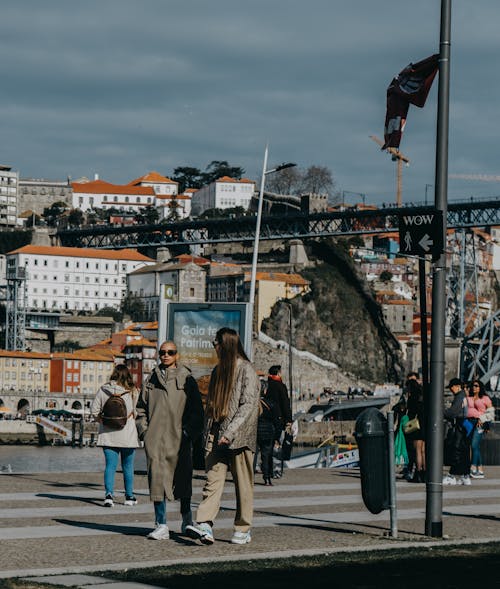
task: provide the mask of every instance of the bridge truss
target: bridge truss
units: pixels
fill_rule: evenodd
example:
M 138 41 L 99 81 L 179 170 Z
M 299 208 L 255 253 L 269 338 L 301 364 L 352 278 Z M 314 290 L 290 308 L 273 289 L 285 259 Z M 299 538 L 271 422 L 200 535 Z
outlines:
M 489 383 L 493 391 L 500 391 L 500 311 L 498 311 L 490 317 L 480 326 L 470 334 L 464 338 L 462 345 L 461 364 L 461 374 L 463 379 L 469 381 L 474 378 L 478 378 L 485 384 Z
M 249 243 L 254 241 L 256 221 L 254 215 L 231 219 L 211 219 L 119 227 L 106 225 L 95 226 L 87 229 L 61 230 L 57 234 L 61 245 L 71 247 L 101 248 L 108 249 L 166 247 L 232 242 Z M 433 206 L 417 207 L 384 208 L 373 210 L 353 210 L 308 214 L 294 214 L 262 217 L 260 240 L 277 240 L 300 239 L 363 234 L 380 234 L 399 230 L 399 218 L 403 215 L 427 214 L 433 211 Z M 449 228 L 483 227 L 500 224 L 500 198 L 483 201 L 450 203 L 448 207 L 447 223 Z

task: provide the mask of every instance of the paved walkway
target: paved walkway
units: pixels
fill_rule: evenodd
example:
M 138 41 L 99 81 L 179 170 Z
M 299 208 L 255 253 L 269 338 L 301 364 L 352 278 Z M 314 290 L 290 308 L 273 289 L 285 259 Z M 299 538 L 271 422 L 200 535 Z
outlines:
M 398 481 L 398 540 L 388 537 L 390 526 L 388 510 L 375 516 L 368 512 L 362 503 L 358 470 L 291 470 L 272 487 L 264 487 L 258 478 L 255 489 L 255 517 L 251 544 L 244 546 L 230 545 L 234 512 L 233 485 L 228 481 L 221 512 L 214 528 L 216 543 L 212 546 L 203 546 L 180 535 L 178 504 L 169 504 L 168 517 L 172 540 L 159 542 L 147 540 L 145 536 L 152 528 L 154 520 L 152 507 L 147 494 L 147 481 L 144 475 L 135 476 L 139 504 L 134 507 L 123 506 L 123 493 L 117 491 L 117 503 L 113 509 L 102 508 L 102 475 L 98 473 L 7 474 L 0 476 L 0 578 L 27 577 L 47 580 L 47 575 L 57 575 L 52 582 L 83 587 L 97 585 L 107 589 L 142 587 L 136 583 L 116 583 L 105 574 L 115 570 L 240 559 L 244 560 L 342 552 L 360 552 L 423 545 L 463 544 L 498 541 L 500 537 L 500 467 L 487 467 L 487 479 L 474 481 L 471 487 L 444 487 L 443 523 L 444 539 L 430 539 L 425 536 L 425 486 Z M 200 500 L 203 476 L 200 472 L 195 479 L 194 505 Z M 120 489 L 120 472 L 116 480 Z

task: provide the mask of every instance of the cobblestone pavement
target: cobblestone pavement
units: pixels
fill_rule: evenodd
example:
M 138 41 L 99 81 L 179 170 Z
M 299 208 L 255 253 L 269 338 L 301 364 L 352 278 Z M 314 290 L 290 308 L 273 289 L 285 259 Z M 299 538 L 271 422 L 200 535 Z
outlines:
M 487 478 L 473 481 L 471 486 L 444 487 L 443 504 L 443 540 L 425 537 L 425 485 L 397 481 L 398 539 L 387 537 L 390 530 L 389 511 L 373 516 L 362 503 L 358 469 L 317 469 L 289 471 L 271 487 L 264 487 L 258 474 L 255 489 L 255 516 L 251 543 L 242 547 L 230 544 L 235 505 L 233 483 L 227 482 L 221 510 L 214 529 L 216 540 L 214 546 L 203 546 L 181 535 L 177 502 L 168 505 L 168 516 L 171 538 L 167 541 L 150 541 L 145 537 L 154 524 L 153 509 L 147 493 L 147 481 L 144 475 L 136 476 L 135 485 L 139 502 L 134 508 L 123 505 L 123 492 L 118 491 L 116 506 L 111 509 L 102 507 L 103 492 L 102 473 L 7 474 L 0 476 L 0 578 L 41 576 L 59 574 L 81 574 L 185 563 L 309 555 L 346 551 L 359 552 L 425 545 L 464 544 L 494 541 L 500 539 L 500 467 L 487 467 Z M 195 475 L 193 506 L 200 500 L 204 476 L 201 472 Z M 121 473 L 117 473 L 117 486 L 120 490 Z

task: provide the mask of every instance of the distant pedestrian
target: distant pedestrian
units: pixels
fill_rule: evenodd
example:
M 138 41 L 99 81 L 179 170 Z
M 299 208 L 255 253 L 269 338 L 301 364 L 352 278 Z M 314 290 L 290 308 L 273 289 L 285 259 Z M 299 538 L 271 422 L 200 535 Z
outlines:
M 487 394 L 483 383 L 479 379 L 474 379 L 471 383 L 468 399 L 468 409 L 467 418 L 473 422 L 474 426 L 471 438 L 471 451 L 472 449 L 470 476 L 475 479 L 484 478 L 484 473 L 482 465 L 481 448 L 480 448 L 485 429 L 485 423 L 488 423 L 488 419 L 484 417 L 489 409 L 491 413 L 492 402 Z
M 251 540 L 250 530 L 253 516 L 253 466 L 256 443 L 260 388 L 257 374 L 244 351 L 237 332 L 229 328 L 219 329 L 213 342 L 218 358 L 218 363 L 212 372 L 206 408 L 206 462 L 207 478 L 203 491 L 203 497 L 197 512 L 197 523 L 187 527 L 187 534 L 194 539 L 198 539 L 204 544 L 214 543 L 213 525 L 219 511 L 227 470 L 231 471 L 235 485 L 236 499 L 236 509 L 234 521 L 234 531 L 231 542 L 235 544 L 248 544 Z
M 143 386 L 137 405 L 137 427 L 140 439 L 144 441 L 146 455 L 150 498 L 154 502 L 155 520 L 155 528 L 147 537 L 154 540 L 169 539 L 166 511 L 166 500 L 180 499 L 180 507 L 182 518 L 181 532 L 185 533 L 187 525 L 192 524 L 191 502 L 193 465 L 192 450 L 192 443 L 201 435 L 203 427 L 203 410 L 200 393 L 196 382 L 187 366 L 180 364 L 177 347 L 174 341 L 166 341 L 161 344 L 159 351 L 159 363 Z
M 424 483 L 426 466 L 425 455 L 425 426 L 424 395 L 423 388 L 416 379 L 411 379 L 407 381 L 407 415 L 409 420 L 418 419 L 419 424 L 419 428 L 406 436 L 407 441 L 413 446 L 415 463 L 416 467 L 412 477 L 408 481 L 416 483 Z
M 452 424 L 453 441 L 453 445 L 451 449 L 449 460 L 450 466 L 449 474 L 444 477 L 442 483 L 444 485 L 470 485 L 470 444 L 468 436 L 463 424 L 468 411 L 468 404 L 465 392 L 463 389 L 461 380 L 457 378 L 452 378 L 449 383 L 448 386 L 454 397 L 451 406 L 444 411 L 444 417 Z
M 279 447 L 279 440 L 281 431 L 277 408 L 274 402 L 269 396 L 267 387 L 262 387 L 261 392 L 259 414 L 257 429 L 257 451 L 260 451 L 263 478 L 265 486 L 272 486 L 273 469 L 273 450 L 275 446 Z
M 138 391 L 135 386 L 128 368 L 123 364 L 119 364 L 114 369 L 110 377 L 110 381 L 102 386 L 98 391 L 92 403 L 91 410 L 92 414 L 96 416 L 99 422 L 99 431 L 96 445 L 103 448 L 105 463 L 104 480 L 105 492 L 104 507 L 114 507 L 114 483 L 119 457 L 121 461 L 125 491 L 125 505 L 130 506 L 137 504 L 134 489 L 134 462 L 135 450 L 139 446 L 139 442 L 134 418 L 136 405 L 138 397 Z M 104 424 L 101 415 L 106 403 L 111 396 L 119 396 L 124 401 L 127 415 L 125 426 L 121 429 L 114 429 Z

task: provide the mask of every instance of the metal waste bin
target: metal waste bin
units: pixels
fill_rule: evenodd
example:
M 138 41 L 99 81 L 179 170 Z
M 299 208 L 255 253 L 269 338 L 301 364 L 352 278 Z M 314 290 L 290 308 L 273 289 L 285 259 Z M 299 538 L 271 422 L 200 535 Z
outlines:
M 364 504 L 371 513 L 376 514 L 390 507 L 389 470 L 389 463 L 387 433 L 387 420 L 379 410 L 374 408 L 368 408 L 359 415 L 355 427 L 355 437 L 358 445 L 359 453 L 362 494 Z

